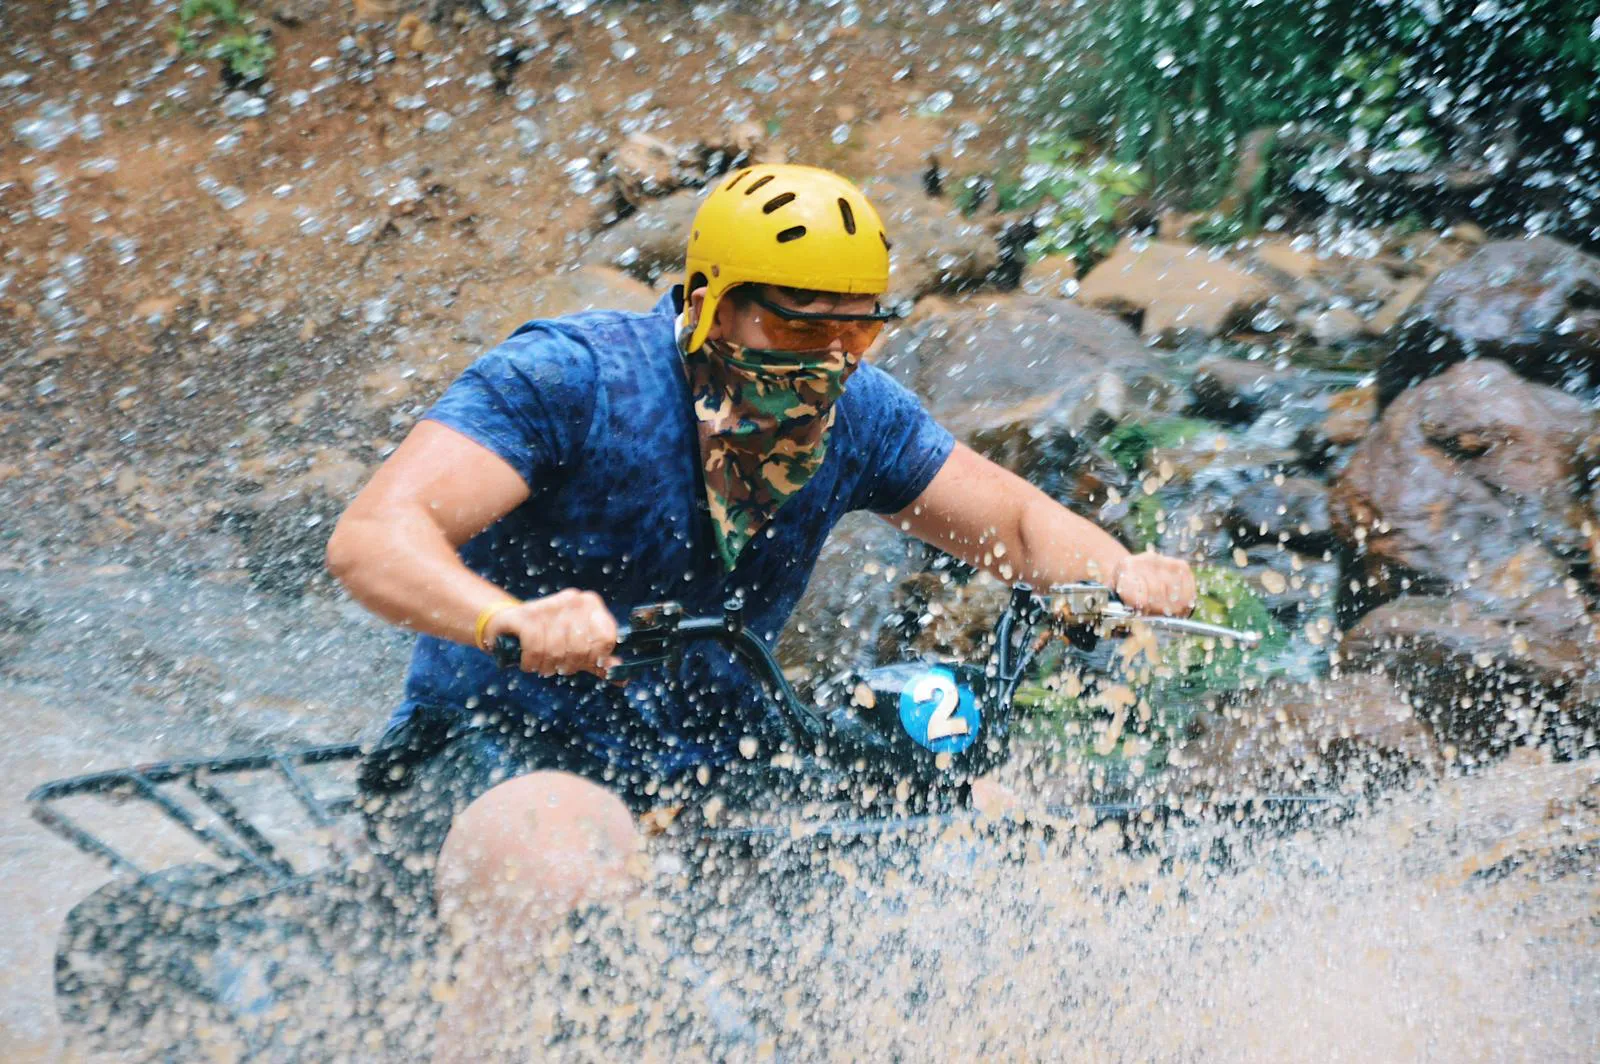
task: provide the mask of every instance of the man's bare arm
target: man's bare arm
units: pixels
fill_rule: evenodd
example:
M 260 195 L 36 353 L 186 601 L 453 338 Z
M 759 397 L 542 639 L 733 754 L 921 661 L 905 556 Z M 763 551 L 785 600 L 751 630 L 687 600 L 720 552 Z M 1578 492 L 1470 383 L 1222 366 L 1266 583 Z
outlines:
M 1102 528 L 1068 510 L 1023 479 L 958 443 L 947 462 L 912 505 L 889 518 L 892 524 L 1008 582 L 1026 581 L 1040 587 L 1092 579 L 1112 586 L 1130 607 L 1152 613 L 1187 613 L 1194 601 L 1194 579 L 1186 562 L 1149 553 L 1133 555 Z
M 460 433 L 434 422 L 422 421 L 382 465 L 341 516 L 327 547 L 328 569 L 361 604 L 396 625 L 471 645 L 477 616 L 487 606 L 508 595 L 467 568 L 459 558 L 458 547 L 525 500 L 530 491 L 518 473 L 501 458 Z

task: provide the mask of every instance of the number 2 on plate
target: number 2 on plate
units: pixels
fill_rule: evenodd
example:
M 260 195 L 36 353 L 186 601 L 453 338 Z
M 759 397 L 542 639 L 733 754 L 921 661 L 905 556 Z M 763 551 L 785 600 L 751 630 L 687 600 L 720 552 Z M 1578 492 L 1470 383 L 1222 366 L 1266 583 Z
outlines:
M 965 717 L 955 716 L 959 705 L 959 694 L 953 679 L 941 673 L 929 673 L 919 678 L 912 689 L 912 698 L 919 703 L 937 700 L 937 705 L 929 719 L 925 738 L 929 744 L 938 739 L 969 734 L 970 724 Z

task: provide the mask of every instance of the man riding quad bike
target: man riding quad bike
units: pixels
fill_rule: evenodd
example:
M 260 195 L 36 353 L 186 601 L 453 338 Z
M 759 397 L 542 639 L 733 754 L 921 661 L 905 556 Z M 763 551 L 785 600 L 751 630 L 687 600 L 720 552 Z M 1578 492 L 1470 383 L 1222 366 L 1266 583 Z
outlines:
M 772 762 L 793 729 L 725 642 L 698 642 L 617 671 L 619 626 L 637 608 L 670 601 L 683 616 L 717 616 L 734 601 L 740 630 L 766 646 L 776 641 L 835 522 L 863 509 L 1000 580 L 1044 588 L 1097 580 L 1135 614 L 1184 616 L 1194 605 L 1195 581 L 1187 563 L 1152 553 L 1132 554 L 1102 530 L 954 440 L 903 387 L 863 358 L 888 320 L 890 239 L 876 210 L 852 183 L 823 169 L 761 164 L 732 172 L 707 195 L 689 230 L 684 280 L 648 314 L 595 311 L 525 324 L 456 380 L 350 504 L 328 543 L 328 567 L 353 597 L 381 617 L 419 633 L 402 703 L 362 768 L 359 805 L 402 907 L 436 922 L 454 959 L 431 1047 L 436 1060 L 477 1060 L 524 1007 L 527 963 L 578 907 L 625 905 L 636 891 L 643 832 L 740 780 L 746 803 L 763 784 L 741 767 Z M 976 736 L 956 688 L 935 681 L 910 699 L 916 727 L 901 722 L 932 764 L 946 764 Z M 967 775 L 943 790 L 962 803 L 983 783 Z
M 330 570 L 370 610 L 420 633 L 402 704 L 382 745 L 414 752 L 392 791 L 371 795 L 376 835 L 408 859 L 445 920 L 473 928 L 435 1047 L 438 1060 L 475 1059 L 478 1035 L 497 1026 L 513 980 L 532 928 L 551 927 L 577 904 L 627 889 L 629 861 L 641 844 L 635 820 L 719 766 L 734 764 L 763 727 L 746 717 L 748 681 L 715 654 L 688 651 L 677 665 L 619 686 L 606 683 L 621 617 L 635 606 L 673 598 L 690 614 L 712 613 L 730 595 L 742 597 L 746 626 L 775 641 L 833 524 L 851 510 L 869 510 L 972 565 L 1039 586 L 1099 579 L 1134 610 L 1184 614 L 1195 600 L 1188 564 L 1153 554 L 1137 555 L 1021 479 L 955 442 L 906 391 L 862 358 L 893 313 L 879 303 L 889 287 L 890 239 L 876 210 L 850 181 L 803 165 L 758 165 L 734 171 L 709 193 L 690 226 L 683 284 L 646 315 L 598 311 L 526 324 L 457 379 L 348 507 L 327 547 Z M 519 668 L 500 668 L 489 652 L 502 634 L 520 640 Z

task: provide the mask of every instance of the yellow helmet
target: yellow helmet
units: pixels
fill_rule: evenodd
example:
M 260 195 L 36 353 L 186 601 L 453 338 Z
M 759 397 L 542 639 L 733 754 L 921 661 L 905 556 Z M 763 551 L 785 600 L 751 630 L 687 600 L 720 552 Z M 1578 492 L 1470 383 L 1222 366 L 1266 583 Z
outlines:
M 694 217 L 686 258 L 685 294 L 703 285 L 707 291 L 699 319 L 686 347 L 693 352 L 704 342 L 722 297 L 734 285 L 753 283 L 852 294 L 881 294 L 887 290 L 889 277 L 889 242 L 877 211 L 854 184 L 829 170 L 793 164 L 761 164 L 734 171 L 707 196 Z

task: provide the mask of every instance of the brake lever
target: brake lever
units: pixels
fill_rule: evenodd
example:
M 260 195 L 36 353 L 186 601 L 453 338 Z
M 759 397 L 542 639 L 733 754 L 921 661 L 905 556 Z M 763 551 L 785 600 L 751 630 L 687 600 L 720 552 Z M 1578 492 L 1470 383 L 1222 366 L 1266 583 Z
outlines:
M 1099 635 L 1115 636 L 1126 635 L 1135 623 L 1175 634 L 1232 640 L 1247 648 L 1260 644 L 1263 634 L 1188 619 L 1136 613 L 1120 602 L 1110 588 L 1096 584 L 1084 583 L 1052 587 L 1044 594 L 1051 602 L 1050 609 L 1063 633 L 1072 644 L 1092 649 Z
M 1232 640 L 1247 648 L 1257 646 L 1263 638 L 1262 633 L 1235 629 L 1220 625 L 1180 618 L 1136 613 L 1120 603 L 1111 603 L 1101 615 L 1100 623 L 1114 632 L 1124 633 L 1135 624 L 1142 624 L 1159 631 L 1166 631 L 1176 634 Z

